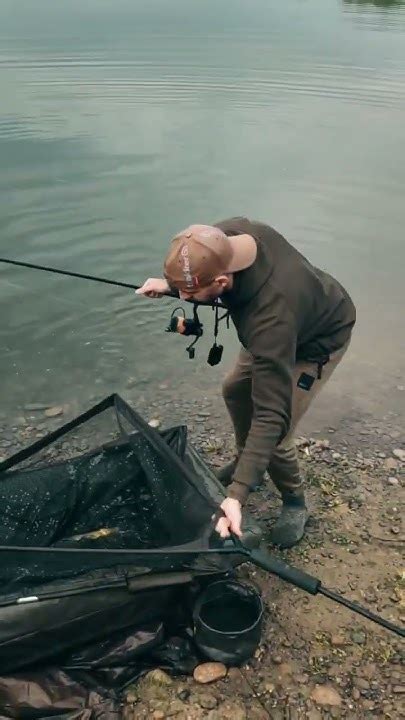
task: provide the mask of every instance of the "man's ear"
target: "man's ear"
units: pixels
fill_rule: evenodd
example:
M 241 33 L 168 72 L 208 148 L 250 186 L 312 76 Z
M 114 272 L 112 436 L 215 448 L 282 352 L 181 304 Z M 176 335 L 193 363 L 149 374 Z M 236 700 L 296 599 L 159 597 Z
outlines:
M 220 285 L 223 289 L 226 289 L 230 284 L 231 280 L 231 276 L 227 274 L 222 274 L 224 275 L 220 275 L 215 278 L 215 282 Z

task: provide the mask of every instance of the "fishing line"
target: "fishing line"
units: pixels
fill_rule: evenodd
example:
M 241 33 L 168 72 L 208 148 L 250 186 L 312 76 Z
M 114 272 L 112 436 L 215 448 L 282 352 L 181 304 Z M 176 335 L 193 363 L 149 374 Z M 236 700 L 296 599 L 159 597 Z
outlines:
M 203 326 L 198 317 L 197 310 L 197 306 L 204 306 L 211 307 L 215 312 L 214 346 L 210 349 L 207 362 L 212 366 L 219 364 L 222 358 L 223 346 L 217 345 L 218 326 L 220 320 L 227 318 L 227 327 L 229 327 L 229 314 L 227 311 L 220 319 L 218 312 L 219 305 L 220 303 L 218 299 L 214 300 L 201 301 L 191 298 L 185 301 L 193 304 L 193 319 L 177 318 L 172 314 L 168 328 L 166 330 L 169 332 L 177 332 L 183 335 L 191 335 L 195 338 L 186 349 L 190 359 L 194 359 L 195 355 L 195 345 L 203 334 Z M 64 270 L 52 267 L 5 258 L 0 258 L 0 262 L 5 264 L 67 276 L 130 289 L 137 290 L 142 286 L 87 274 Z M 178 299 L 178 295 L 174 292 L 163 292 L 162 295 L 170 298 Z

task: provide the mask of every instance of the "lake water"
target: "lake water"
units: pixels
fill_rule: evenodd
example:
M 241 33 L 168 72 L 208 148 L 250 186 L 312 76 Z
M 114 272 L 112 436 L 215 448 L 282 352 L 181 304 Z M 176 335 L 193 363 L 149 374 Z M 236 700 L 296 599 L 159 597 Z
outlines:
M 161 262 L 170 236 L 190 222 L 209 223 L 239 213 L 271 223 L 313 261 L 333 274 L 348 288 L 358 308 L 358 321 L 350 353 L 320 404 L 326 417 L 346 420 L 368 414 L 382 417 L 404 409 L 405 146 L 405 5 L 404 1 L 292 0 L 207 0 L 199 3 L 173 0 L 0 0 L 0 255 L 136 283 L 161 272 Z M 183 396 L 209 392 L 214 406 L 222 374 L 232 361 L 238 346 L 234 331 L 220 331 L 226 348 L 223 364 L 212 370 L 205 362 L 211 338 L 203 338 L 193 362 L 186 357 L 184 339 L 164 333 L 174 304 L 170 301 L 146 301 L 122 289 L 0 265 L 0 337 L 1 409 L 4 415 L 32 402 L 74 403 L 84 409 L 94 396 L 126 391 L 129 383 L 135 406 L 137 394 L 164 382 Z M 211 310 L 201 312 L 207 332 L 212 326 Z

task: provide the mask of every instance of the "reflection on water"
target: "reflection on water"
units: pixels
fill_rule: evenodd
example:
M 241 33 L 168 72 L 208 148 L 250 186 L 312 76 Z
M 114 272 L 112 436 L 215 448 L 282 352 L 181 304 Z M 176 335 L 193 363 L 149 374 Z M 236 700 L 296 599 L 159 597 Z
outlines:
M 343 0 L 343 3 L 347 5 L 365 6 L 370 5 L 375 7 L 384 8 L 394 8 L 402 6 L 405 4 L 404 0 Z
M 379 31 L 383 31 L 389 28 L 391 32 L 403 31 L 405 26 L 405 18 L 404 14 L 405 0 L 342 0 L 345 12 L 350 12 L 355 18 L 357 24 Z
M 190 222 L 211 222 L 240 213 L 270 222 L 316 264 L 335 274 L 350 291 L 358 307 L 358 324 L 350 356 L 341 371 L 340 396 L 360 399 L 373 393 L 374 403 L 390 404 L 387 393 L 400 384 L 404 358 L 402 325 L 404 245 L 403 241 L 405 169 L 399 158 L 402 151 L 405 102 L 405 14 L 403 2 L 340 2 L 319 0 L 285 3 L 268 0 L 219 4 L 214 0 L 195 5 L 183 0 L 164 0 L 68 1 L 38 0 L 20 12 L 17 3 L 0 0 L 0 255 L 136 283 L 159 273 L 169 237 Z M 125 390 L 129 377 L 136 389 L 164 382 L 184 393 L 184 380 L 202 392 L 215 391 L 238 346 L 234 332 L 224 332 L 225 362 L 216 369 L 206 367 L 206 355 L 213 338 L 205 337 L 198 346 L 196 361 L 188 362 L 182 339 L 164 333 L 174 303 L 145 301 L 121 289 L 20 269 L 0 267 L 0 335 L 1 409 L 4 413 L 30 402 L 60 403 L 75 397 L 86 407 L 91 395 Z M 210 311 L 202 311 L 206 329 L 213 327 Z

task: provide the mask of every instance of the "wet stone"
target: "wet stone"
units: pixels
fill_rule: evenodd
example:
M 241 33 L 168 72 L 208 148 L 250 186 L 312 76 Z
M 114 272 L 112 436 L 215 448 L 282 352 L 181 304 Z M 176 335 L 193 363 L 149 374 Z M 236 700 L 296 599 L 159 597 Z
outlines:
M 47 418 L 52 418 L 57 417 L 63 415 L 64 410 L 62 406 L 55 406 L 53 407 L 47 408 L 44 413 Z
M 196 667 L 193 674 L 195 681 L 199 683 L 204 684 L 216 681 L 221 679 L 225 677 L 227 673 L 226 667 L 221 663 L 211 662 L 207 662 L 209 663 L 204 663 Z

